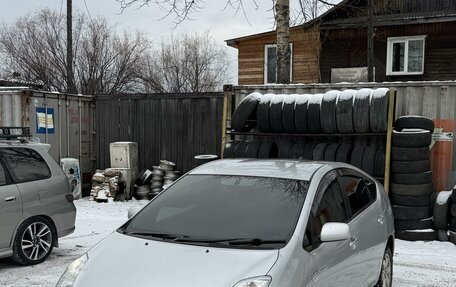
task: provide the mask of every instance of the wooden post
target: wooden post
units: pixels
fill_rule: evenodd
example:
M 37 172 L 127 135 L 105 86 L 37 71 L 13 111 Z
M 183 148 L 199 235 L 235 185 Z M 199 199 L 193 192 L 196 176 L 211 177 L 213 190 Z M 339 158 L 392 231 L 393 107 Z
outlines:
M 373 16 L 374 18 L 373 11 L 374 6 L 373 1 L 375 0 L 369 0 L 368 3 L 368 18 L 367 25 L 368 23 L 367 30 L 367 47 L 368 53 L 367 57 L 368 77 L 368 82 L 373 82 L 374 80 L 374 37 Z
M 222 135 L 221 146 L 220 157 L 223 158 L 224 156 L 224 148 L 227 141 L 227 123 L 229 111 L 231 109 L 229 103 L 232 96 L 233 86 L 231 85 L 226 85 L 223 87 L 224 93 L 223 107 L 222 124 Z
M 396 89 L 390 89 L 389 97 L 388 116 L 388 123 L 386 139 L 386 147 L 385 164 L 384 187 L 386 193 L 390 192 L 389 191 L 390 175 L 391 153 L 391 149 L 392 145 L 391 143 L 392 139 L 393 123 L 394 119 L 395 107 Z

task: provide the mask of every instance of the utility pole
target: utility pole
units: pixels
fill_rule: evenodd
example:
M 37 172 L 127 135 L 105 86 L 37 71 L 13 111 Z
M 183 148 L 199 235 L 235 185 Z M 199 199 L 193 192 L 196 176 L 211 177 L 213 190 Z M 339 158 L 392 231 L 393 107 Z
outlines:
M 368 11 L 367 32 L 367 51 L 368 55 L 367 56 L 368 78 L 368 82 L 373 82 L 374 80 L 374 30 L 373 19 L 374 15 L 373 11 L 374 7 L 374 0 L 368 0 Z
M 73 67 L 73 52 L 72 29 L 72 0 L 67 0 L 67 52 L 66 75 L 67 93 L 77 93 L 74 82 Z

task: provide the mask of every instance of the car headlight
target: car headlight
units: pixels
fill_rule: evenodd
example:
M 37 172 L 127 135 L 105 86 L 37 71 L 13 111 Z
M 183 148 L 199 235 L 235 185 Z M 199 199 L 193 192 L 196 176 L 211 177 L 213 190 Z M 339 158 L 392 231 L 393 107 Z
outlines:
M 79 273 L 84 266 L 88 260 L 88 256 L 89 255 L 85 254 L 84 255 L 80 257 L 74 261 L 69 265 L 64 273 L 59 280 L 56 285 L 56 287 L 72 287 Z
M 233 286 L 235 287 L 268 287 L 271 281 L 271 277 L 269 276 L 261 276 L 259 277 L 255 277 L 242 280 Z

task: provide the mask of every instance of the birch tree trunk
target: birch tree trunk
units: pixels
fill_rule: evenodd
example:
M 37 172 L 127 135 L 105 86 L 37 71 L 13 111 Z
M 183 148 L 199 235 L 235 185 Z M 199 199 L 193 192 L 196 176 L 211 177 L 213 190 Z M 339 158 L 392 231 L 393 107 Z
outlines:
M 275 9 L 276 9 L 277 38 L 277 83 L 284 84 L 290 84 L 290 58 L 291 52 L 289 44 L 289 18 L 290 20 L 289 11 L 289 0 L 277 0 Z

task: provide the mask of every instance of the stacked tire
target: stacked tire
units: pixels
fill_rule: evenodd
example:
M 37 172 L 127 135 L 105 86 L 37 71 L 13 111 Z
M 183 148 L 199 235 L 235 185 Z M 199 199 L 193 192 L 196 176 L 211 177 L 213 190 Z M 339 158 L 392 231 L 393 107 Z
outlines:
M 433 214 L 434 226 L 437 230 L 438 240 L 441 241 L 448 241 L 449 239 L 448 231 L 451 220 L 451 196 L 453 192 L 452 190 L 448 191 L 440 191 L 436 197 L 436 201 L 434 204 Z
M 449 206 L 449 219 L 450 217 L 449 224 L 449 239 L 452 243 L 456 244 L 456 189 L 453 189 L 452 194 L 449 201 L 450 205 Z
M 411 116 L 405 116 L 397 119 L 395 123 L 392 138 L 390 199 L 393 206 L 393 211 L 395 220 L 396 238 L 407 240 L 423 240 L 425 241 L 437 239 L 438 233 L 434 228 L 432 208 L 434 204 L 433 196 L 434 192 L 429 160 L 430 154 L 429 147 L 431 143 L 434 126 L 433 121 L 425 117 Z
M 311 134 L 341 134 L 384 133 L 387 129 L 387 120 L 390 90 L 386 88 L 373 89 L 347 90 L 342 91 L 332 90 L 322 94 L 293 94 L 289 95 L 279 94 L 268 94 L 262 95 L 256 92 L 250 94 L 241 101 L 233 114 L 231 128 L 239 132 L 247 132 L 255 128 L 264 133 Z

